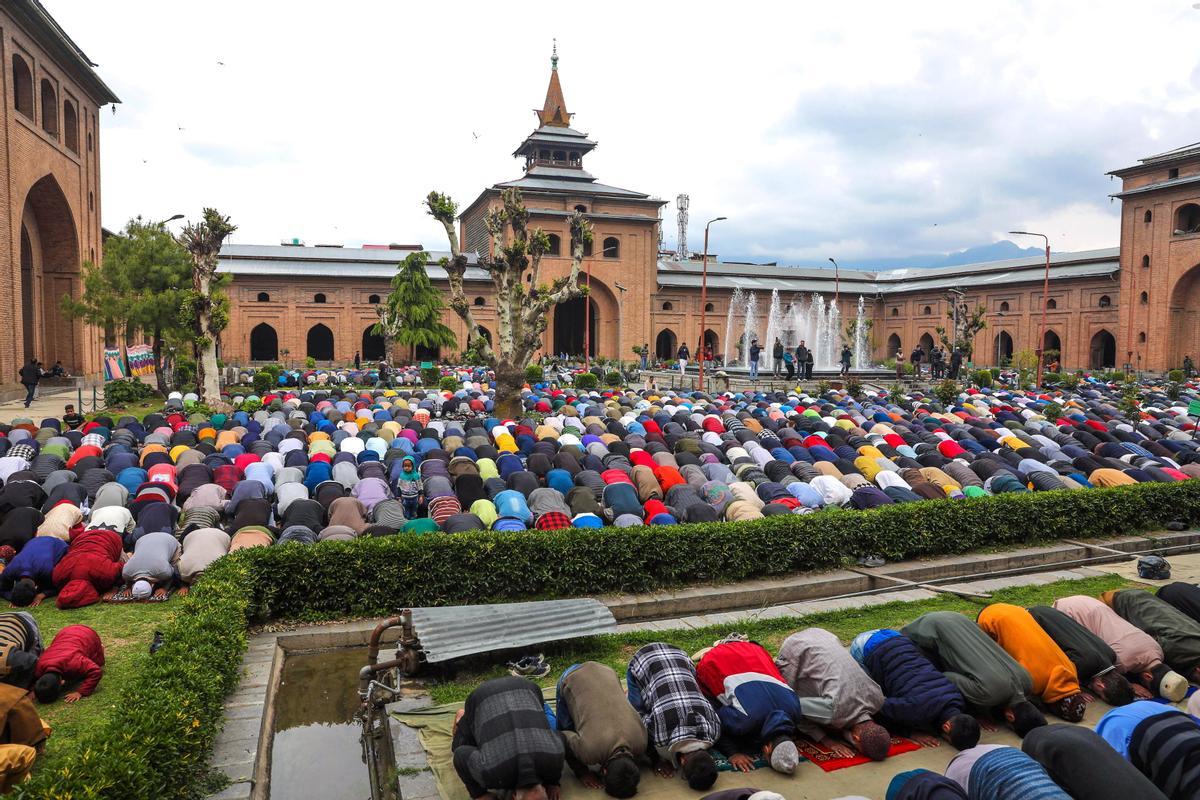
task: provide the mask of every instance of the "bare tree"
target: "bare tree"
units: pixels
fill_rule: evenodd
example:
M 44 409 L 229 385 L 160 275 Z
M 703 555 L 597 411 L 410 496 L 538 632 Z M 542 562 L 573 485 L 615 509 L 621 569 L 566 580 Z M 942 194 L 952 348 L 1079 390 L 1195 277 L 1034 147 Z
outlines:
M 487 364 L 496 370 L 496 408 L 502 416 L 515 416 L 520 408 L 520 391 L 524 383 L 524 370 L 542 343 L 542 334 L 547 328 L 550 311 L 555 305 L 587 293 L 578 281 L 585 246 L 592 241 L 592 225 L 581 213 L 575 212 L 570 221 L 571 268 L 568 275 L 545 285 L 540 282 L 541 260 L 550 248 L 550 237 L 539 228 L 528 229 L 529 215 L 518 189 L 510 188 L 501 193 L 502 206 L 488 210 L 485 223 L 493 243 L 491 252 L 479 255 L 478 266 L 487 271 L 495 287 L 497 326 L 494 343 L 488 342 L 472 312 L 472 307 L 464 292 L 464 278 L 468 258 L 461 252 L 455 225 L 457 206 L 447 195 L 431 192 L 426 199 L 427 212 L 443 225 L 449 242 L 450 257 L 442 260 L 450 287 L 450 308 L 465 322 L 468 332 L 467 349 L 480 353 Z
M 947 317 L 950 322 L 949 329 L 945 326 L 936 326 L 935 330 L 943 347 L 949 352 L 958 347 L 966 360 L 970 360 L 973 354 L 974 340 L 976 334 L 986 328 L 986 307 L 981 305 L 972 311 L 965 300 L 960 300 L 952 295 L 947 295 L 948 308 Z M 956 323 L 958 330 L 953 330 Z
M 201 222 L 187 224 L 177 238 L 193 260 L 192 282 L 193 296 L 186 301 L 195 326 L 194 347 L 196 351 L 197 384 L 201 401 L 211 405 L 220 401 L 219 379 L 216 352 L 217 337 L 228 323 L 228 311 L 213 295 L 218 256 L 223 242 L 236 228 L 227 216 L 221 215 L 215 208 L 204 208 Z

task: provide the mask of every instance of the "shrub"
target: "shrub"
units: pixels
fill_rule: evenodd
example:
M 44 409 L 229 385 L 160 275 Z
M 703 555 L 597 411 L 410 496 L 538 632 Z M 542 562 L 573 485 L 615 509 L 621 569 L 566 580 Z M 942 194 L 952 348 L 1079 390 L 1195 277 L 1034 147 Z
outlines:
M 816 389 L 818 395 L 823 396 L 832 390 L 831 382 L 827 380 L 822 380 L 818 382 Z
M 305 367 L 310 370 L 316 368 L 316 360 L 313 356 L 308 356 L 305 360 Z
M 898 383 L 894 383 L 889 388 L 888 399 L 895 404 L 899 404 L 903 401 L 905 394 L 904 387 Z
M 1166 388 L 1166 394 L 1169 399 L 1173 401 L 1178 401 L 1182 393 L 1182 386 L 1178 383 L 1170 383 Z
M 536 364 L 531 364 L 526 367 L 524 374 L 526 382 L 531 384 L 535 384 L 544 381 L 545 375 L 543 367 Z
M 958 383 L 951 379 L 944 379 L 934 387 L 933 392 L 943 407 L 949 407 L 957 398 L 960 391 L 960 387 Z
M 1184 381 L 1185 376 L 1183 370 L 1179 369 L 1173 369 L 1168 372 L 1167 376 L 1168 380 L 1174 383 L 1180 383 Z
M 131 377 L 107 382 L 104 388 L 104 402 L 107 407 L 115 407 L 124 406 L 147 399 L 154 395 L 153 388 L 139 379 Z
M 263 407 L 263 403 L 259 398 L 245 400 L 239 405 L 238 410 L 251 414 L 255 413 Z
M 252 384 L 254 392 L 260 396 L 269 392 L 275 384 L 276 380 L 269 371 L 263 370 L 256 373 L 252 379 Z
M 272 378 L 277 380 L 280 375 L 283 371 L 283 369 L 278 363 L 270 363 L 261 367 L 260 371 L 269 373 L 272 377 Z
M 605 374 L 604 379 L 605 384 L 610 387 L 619 387 L 623 381 L 621 374 L 617 371 L 610 371 Z
M 974 371 L 972 378 L 975 384 L 980 388 L 988 388 L 992 386 L 993 382 L 993 370 L 982 369 Z
M 845 388 L 848 395 L 854 398 L 858 398 L 862 396 L 863 390 L 862 382 L 856 378 L 851 378 L 847 380 Z
M 1061 379 L 1061 383 L 1063 387 L 1069 390 L 1074 390 L 1079 386 L 1081 379 L 1079 375 L 1075 373 L 1067 373 L 1062 375 Z
M 1125 372 L 1120 370 L 1114 370 L 1106 374 L 1105 379 L 1107 382 L 1118 383 L 1125 383 L 1128 379 Z
M 176 354 L 172 368 L 171 376 L 173 381 L 173 388 L 184 392 L 188 388 L 196 387 L 196 364 L 194 359 L 184 354 Z
M 1142 484 L 1106 489 L 1011 494 L 950 502 L 898 504 L 865 511 L 834 511 L 734 523 L 527 532 L 476 532 L 451 536 L 393 536 L 299 547 L 247 548 L 212 563 L 163 628 L 165 644 L 114 698 L 112 713 L 90 729 L 76 750 L 15 788 L 14 798 L 144 798 L 186 800 L 204 793 L 208 756 L 223 719 L 223 697 L 237 685 L 248 620 L 345 618 L 389 615 L 406 607 L 523 600 L 563 594 L 566 586 L 576 595 L 654 590 L 680 584 L 731 581 L 837 566 L 843 553 L 876 552 L 891 560 L 1079 536 L 1080 529 L 1097 538 L 1151 529 L 1171 520 L 1200 521 L 1200 481 Z
M 593 389 L 597 387 L 598 383 L 598 378 L 594 373 L 588 372 L 584 372 L 576 375 L 574 379 L 574 387 L 580 389 Z
M 428 387 L 439 386 L 441 378 L 441 372 L 439 368 L 435 367 L 421 368 L 421 377 L 423 386 Z
M 999 380 L 1002 370 L 1000 367 L 993 367 L 988 370 L 990 373 L 993 380 Z
M 1063 415 L 1063 410 L 1062 406 L 1055 402 L 1051 402 L 1043 411 L 1043 415 L 1051 422 L 1057 421 Z
M 1047 372 L 1043 374 L 1043 384 L 1047 385 L 1058 384 L 1062 379 L 1062 374 L 1055 372 Z
M 455 392 L 462 388 L 463 382 L 455 376 L 445 376 L 440 379 L 439 386 L 440 389 L 446 391 Z

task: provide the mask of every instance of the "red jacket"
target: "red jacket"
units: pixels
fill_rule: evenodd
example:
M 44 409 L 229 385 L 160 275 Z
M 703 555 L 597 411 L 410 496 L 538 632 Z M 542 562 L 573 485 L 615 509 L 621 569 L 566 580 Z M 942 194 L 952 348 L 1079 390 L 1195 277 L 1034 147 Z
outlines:
M 725 679 L 730 676 L 748 673 L 763 674 L 774 678 L 782 683 L 786 683 L 770 654 L 759 644 L 752 642 L 729 642 L 715 646 L 704 655 L 697 665 L 697 675 L 699 682 L 705 693 L 712 697 L 717 697 L 726 692 Z
M 100 592 L 106 591 L 120 580 L 123 566 L 120 560 L 122 552 L 122 543 L 120 535 L 110 529 L 96 528 L 84 530 L 73 538 L 67 552 L 55 567 L 52 576 L 54 585 L 60 589 L 72 580 L 85 580 Z
M 105 662 L 103 645 L 97 633 L 87 625 L 73 624 L 60 630 L 38 660 L 35 671 L 35 678 L 39 678 L 47 672 L 54 672 L 60 675 L 65 682 L 82 681 L 76 690 L 83 696 L 88 696 L 93 692 L 101 679 Z

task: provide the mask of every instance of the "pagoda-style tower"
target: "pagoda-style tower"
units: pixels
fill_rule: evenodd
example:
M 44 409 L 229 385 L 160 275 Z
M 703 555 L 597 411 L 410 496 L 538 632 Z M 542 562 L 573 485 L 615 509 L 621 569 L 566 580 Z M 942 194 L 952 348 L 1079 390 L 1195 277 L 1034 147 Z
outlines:
M 543 108 L 533 110 L 538 119 L 539 127 L 524 140 L 514 153 L 514 157 L 524 157 L 526 175 L 547 177 L 571 180 L 595 180 L 582 167 L 582 157 L 596 147 L 596 142 L 589 140 L 586 135 L 569 127 L 572 115 L 567 109 L 558 73 L 558 58 L 555 44 L 551 60 L 552 68 Z

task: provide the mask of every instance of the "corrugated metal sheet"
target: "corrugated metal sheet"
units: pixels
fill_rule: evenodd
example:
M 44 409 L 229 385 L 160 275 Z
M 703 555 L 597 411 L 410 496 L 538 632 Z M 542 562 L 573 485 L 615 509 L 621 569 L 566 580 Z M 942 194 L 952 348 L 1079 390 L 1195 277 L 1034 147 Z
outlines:
M 507 604 L 417 608 L 411 610 L 413 627 L 426 663 L 436 663 L 470 655 L 614 632 L 616 623 L 609 608 L 595 599 L 570 599 Z

